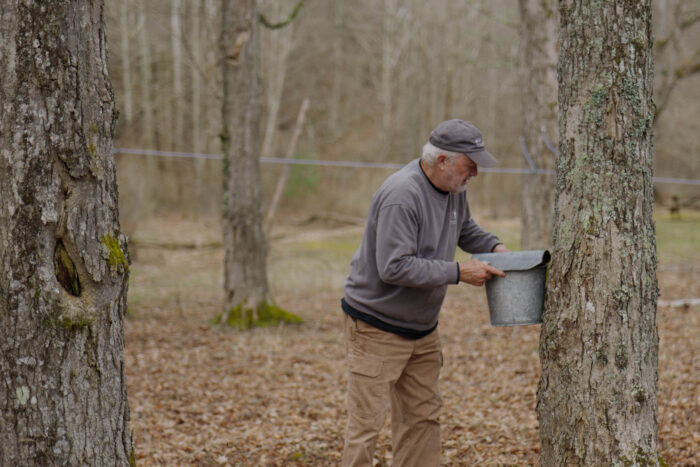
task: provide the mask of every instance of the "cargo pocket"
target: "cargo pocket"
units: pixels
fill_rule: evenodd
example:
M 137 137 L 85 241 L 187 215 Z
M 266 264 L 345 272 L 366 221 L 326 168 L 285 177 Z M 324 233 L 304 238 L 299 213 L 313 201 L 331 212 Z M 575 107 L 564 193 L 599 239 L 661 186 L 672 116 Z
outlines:
M 347 402 L 349 411 L 351 416 L 369 421 L 373 424 L 376 417 L 384 413 L 388 404 L 388 383 L 381 378 L 383 363 L 380 359 L 349 354 L 348 365 L 349 372 Z
M 349 359 L 349 371 L 352 373 L 372 378 L 378 377 L 381 373 L 383 362 L 375 358 L 369 357 L 363 357 L 350 354 Z

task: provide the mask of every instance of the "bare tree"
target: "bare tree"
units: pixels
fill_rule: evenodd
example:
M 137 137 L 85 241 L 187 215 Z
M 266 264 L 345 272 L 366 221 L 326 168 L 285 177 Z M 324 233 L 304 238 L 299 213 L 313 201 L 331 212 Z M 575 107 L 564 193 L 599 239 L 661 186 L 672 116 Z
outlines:
M 256 0 L 222 0 L 222 28 L 220 48 L 223 60 L 223 98 L 222 115 L 224 126 L 223 140 L 225 149 L 224 166 L 223 239 L 225 251 L 224 274 L 225 309 L 218 321 L 224 323 L 246 328 L 252 325 L 264 325 L 281 321 L 300 322 L 298 317 L 279 308 L 273 303 L 268 286 L 266 264 L 267 246 L 263 230 L 261 194 L 261 180 L 259 163 L 261 110 L 259 64 L 259 30 Z
M 270 301 L 266 267 L 267 247 L 263 231 L 260 172 L 259 163 L 261 105 L 259 68 L 258 23 L 255 0 L 243 0 L 229 1 L 223 0 L 221 12 L 222 21 L 221 48 L 223 59 L 224 96 L 223 107 L 223 117 L 225 136 L 223 237 L 225 249 L 225 313 L 223 321 L 227 320 L 232 309 L 242 307 L 255 313 Z
M 653 195 L 652 170 L 653 77 L 651 1 L 604 3 L 593 9 L 586 0 L 559 2 L 560 24 L 559 56 L 560 154 L 557 175 L 553 265 L 550 273 L 540 344 L 542 371 L 538 395 L 542 465 L 658 465 L 657 425 L 658 336 L 656 322 L 657 293 L 655 237 L 652 217 Z
M 184 107 L 183 102 L 184 96 L 183 73 L 182 35 L 181 16 L 181 0 L 171 0 L 171 35 L 172 57 L 173 92 L 172 101 L 173 109 L 172 120 L 173 124 L 172 131 L 168 132 L 171 136 L 173 149 L 181 149 L 183 141 L 184 119 Z
M 0 465 L 130 465 L 134 461 L 123 357 L 123 328 L 129 271 L 125 237 L 120 233 L 112 142 L 115 121 L 114 100 L 107 71 L 106 42 L 102 2 L 75 0 L 68 2 L 4 1 L 0 23 L 0 101 L 3 105 L 3 117 L 0 121 L 0 370 Z
M 267 87 L 265 94 L 267 111 L 265 128 L 261 156 L 270 156 L 278 122 L 278 116 L 283 94 L 287 65 L 287 60 L 292 46 L 293 32 L 293 22 L 285 27 L 267 30 L 262 36 L 265 46 L 263 56 L 263 64 L 265 72 Z M 275 0 L 274 5 L 275 17 L 280 16 L 282 4 Z
M 131 122 L 133 115 L 133 96 L 131 78 L 131 59 L 129 43 L 129 7 L 128 0 L 122 0 L 120 6 L 120 24 L 122 69 L 123 83 L 124 107 L 124 118 L 128 124 Z
M 152 88 L 153 84 L 151 68 L 152 64 L 151 53 L 151 47 L 148 28 L 149 28 L 145 4 L 140 1 L 138 11 L 138 20 L 137 25 L 139 36 L 139 59 L 141 98 L 140 103 L 142 110 L 142 120 L 141 143 L 148 148 L 153 148 L 155 141 L 154 110 L 154 104 L 152 94 Z
M 532 167 L 542 171 L 553 169 L 555 158 L 553 152 L 546 143 L 550 138 L 556 142 L 557 124 L 557 82 L 556 67 L 557 61 L 556 44 L 558 28 L 557 2 L 553 0 L 519 0 L 521 24 L 520 29 L 521 44 L 520 57 L 520 69 L 522 93 L 522 119 L 523 125 L 522 148 Z M 523 249 L 541 249 L 551 247 L 551 231 L 554 207 L 554 182 L 552 176 L 542 172 L 538 173 L 533 172 L 523 177 L 521 212 L 521 238 Z
M 345 18 L 342 0 L 333 0 L 333 5 L 334 25 L 335 33 L 333 37 L 333 56 L 331 94 L 329 102 L 329 132 L 333 138 L 337 137 L 340 131 L 342 100 L 341 102 L 344 68 L 344 54 Z
M 379 93 L 379 98 L 382 107 L 381 116 L 380 139 L 384 152 L 388 152 L 390 147 L 392 124 L 395 104 L 394 100 L 396 75 L 397 67 L 402 54 L 405 50 L 411 38 L 411 32 L 409 26 L 412 19 L 411 2 L 402 0 L 384 0 L 381 70 Z

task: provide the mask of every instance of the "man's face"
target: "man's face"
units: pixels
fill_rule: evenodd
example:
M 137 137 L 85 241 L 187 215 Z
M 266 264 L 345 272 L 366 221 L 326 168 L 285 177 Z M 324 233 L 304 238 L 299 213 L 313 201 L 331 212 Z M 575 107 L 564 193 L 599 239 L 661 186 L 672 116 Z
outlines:
M 445 159 L 446 169 L 444 172 L 445 175 L 443 185 L 445 191 L 456 193 L 461 192 L 466 190 L 468 180 L 472 177 L 478 174 L 477 164 L 473 162 L 470 158 L 464 155 L 451 160 L 452 159 Z

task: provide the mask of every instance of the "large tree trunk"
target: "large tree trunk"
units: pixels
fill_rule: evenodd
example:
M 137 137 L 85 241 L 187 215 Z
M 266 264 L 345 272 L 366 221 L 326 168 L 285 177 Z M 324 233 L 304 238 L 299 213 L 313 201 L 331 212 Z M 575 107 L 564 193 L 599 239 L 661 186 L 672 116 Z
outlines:
M 523 130 L 524 144 L 536 169 L 547 170 L 553 169 L 555 156 L 545 143 L 543 135 L 555 144 L 557 128 L 557 60 L 556 45 L 558 26 L 557 2 L 553 0 L 520 0 L 520 33 L 521 37 L 520 68 L 522 92 Z M 554 177 L 544 173 L 534 173 L 523 176 L 521 215 L 522 249 L 542 249 L 551 247 L 551 232 L 554 207 Z
M 655 238 L 652 216 L 653 187 L 652 182 L 653 65 L 650 0 L 607 2 L 593 9 L 586 0 L 560 2 L 561 27 L 559 69 L 560 153 L 557 170 L 554 235 L 554 259 L 550 273 L 540 344 L 542 375 L 537 395 L 543 465 L 657 465 L 657 394 L 658 338 L 656 322 L 657 292 Z
M 82 0 L 47 2 L 46 1 L 4 1 L 0 23 L 0 100 L 4 112 L 0 124 L 0 378 L 0 465 L 129 465 L 133 457 L 123 358 L 123 320 L 126 307 L 128 260 L 125 237 L 120 233 L 117 208 L 117 192 L 112 147 L 114 121 L 113 96 L 107 70 L 102 2 Z
M 261 182 L 259 162 L 261 108 L 258 41 L 258 26 L 255 0 L 243 0 L 229 1 L 223 0 L 221 46 L 223 61 L 223 120 L 225 136 L 223 228 L 225 254 L 225 305 L 227 311 L 240 306 L 254 310 L 269 301 L 269 295 L 266 270 L 267 249 L 263 229 L 261 198 Z

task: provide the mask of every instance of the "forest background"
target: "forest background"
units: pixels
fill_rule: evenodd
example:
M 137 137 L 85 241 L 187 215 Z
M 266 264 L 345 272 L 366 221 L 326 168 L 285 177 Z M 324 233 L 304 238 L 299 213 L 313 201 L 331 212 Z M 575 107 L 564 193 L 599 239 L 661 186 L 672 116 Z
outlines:
M 220 245 L 221 161 L 202 158 L 169 158 L 116 152 L 122 226 L 131 239 L 132 269 L 126 349 L 129 395 L 138 458 L 141 463 L 335 464 L 343 422 L 343 372 L 338 303 L 349 259 L 358 243 L 371 195 L 392 170 L 294 165 L 270 235 L 270 281 L 276 301 L 302 316 L 309 325 L 291 333 L 278 329 L 231 335 L 206 324 L 220 311 L 222 265 Z M 285 157 L 304 98 L 311 103 L 294 156 L 299 159 L 403 164 L 417 157 L 430 131 L 440 120 L 455 117 L 471 120 L 482 130 L 488 148 L 506 168 L 527 168 L 520 145 L 522 123 L 518 5 L 514 0 L 475 1 L 307 0 L 296 18 L 283 29 L 261 28 L 261 63 L 263 90 L 262 157 Z M 121 0 L 106 3 L 110 72 L 119 114 L 114 147 L 221 155 L 220 3 L 212 0 Z M 446 462 L 454 464 L 535 461 L 538 449 L 533 403 L 537 374 L 537 327 L 507 331 L 490 328 L 482 294 L 463 288 L 449 294 L 443 319 L 455 326 L 446 332 Z M 660 311 L 660 437 L 665 458 L 678 464 L 698 462 L 693 447 L 700 441 L 697 357 L 698 305 L 671 308 L 672 300 L 700 297 L 698 185 L 658 183 L 656 189 L 662 304 Z M 659 114 L 655 124 L 655 176 L 686 179 L 700 179 L 700 137 L 695 126 L 700 117 L 698 2 L 678 0 L 655 1 L 656 69 Z M 482 173 L 470 183 L 469 194 L 475 217 L 517 249 L 522 176 L 508 173 Z M 284 21 L 299 2 L 263 0 L 258 9 L 272 22 Z M 271 199 L 282 165 L 262 164 L 264 211 Z M 675 194 L 683 205 L 681 220 L 671 219 L 668 210 Z M 385 439 L 378 455 L 387 462 L 392 455 Z M 691 70 L 675 83 L 676 70 Z
M 520 146 L 522 122 L 520 77 L 518 71 L 519 35 L 518 6 L 514 0 L 476 1 L 438 0 L 434 1 L 360 0 L 353 2 L 308 0 L 294 21 L 282 29 L 261 28 L 261 67 L 263 91 L 262 157 L 285 157 L 303 99 L 310 99 L 310 107 L 294 157 L 305 159 L 404 163 L 417 157 L 431 129 L 442 120 L 455 117 L 473 121 L 482 131 L 489 149 L 506 168 L 528 168 Z M 221 28 L 217 1 L 158 1 L 122 0 L 107 3 L 110 73 L 120 114 L 115 141 L 116 148 L 137 148 L 213 154 L 221 154 L 221 69 L 217 39 Z M 195 215 L 219 215 L 221 195 L 221 162 L 200 160 L 166 160 L 119 154 L 122 219 L 128 221 L 159 211 Z M 655 176 L 696 179 L 700 171 L 700 137 L 695 127 L 700 115 L 700 75 L 689 73 L 687 78 L 678 81 L 669 96 L 657 95 L 657 107 L 664 106 L 655 124 Z M 295 167 L 283 201 L 283 213 L 335 212 L 362 217 L 376 187 L 388 174 L 387 170 L 307 167 Z M 654 27 L 657 42 L 656 79 L 660 88 L 680 69 L 697 72 L 697 45 L 700 41 L 696 2 L 684 0 L 655 1 Z M 469 193 L 473 209 L 490 217 L 518 217 L 520 208 L 521 176 L 484 173 Z M 258 10 L 275 23 L 287 18 L 298 2 L 262 0 Z M 673 193 L 686 200 L 697 193 L 697 187 L 658 183 L 658 201 L 667 206 Z M 269 201 L 281 167 L 277 164 L 262 165 L 264 197 Z M 547 135 L 556 144 L 557 135 Z

